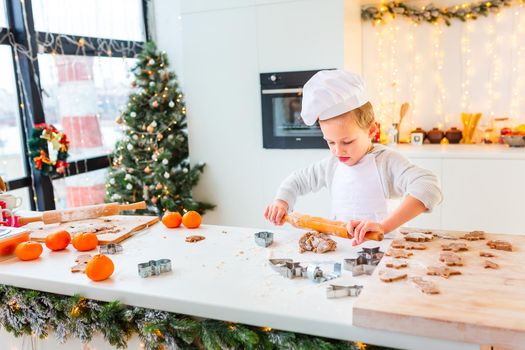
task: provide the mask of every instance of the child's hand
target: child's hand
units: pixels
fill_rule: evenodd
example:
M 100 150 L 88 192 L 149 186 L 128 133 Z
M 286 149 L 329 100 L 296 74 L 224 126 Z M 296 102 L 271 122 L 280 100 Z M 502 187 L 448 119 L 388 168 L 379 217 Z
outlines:
M 352 245 L 355 246 L 360 244 L 365 241 L 365 236 L 367 232 L 377 232 L 384 233 L 384 227 L 379 223 L 371 221 L 359 220 L 352 220 L 347 223 L 347 230 L 350 236 L 354 238 Z
M 284 220 L 284 215 L 286 215 L 288 211 L 288 203 L 282 200 L 277 199 L 274 203 L 268 206 L 265 211 L 265 218 L 276 225 L 282 225 Z

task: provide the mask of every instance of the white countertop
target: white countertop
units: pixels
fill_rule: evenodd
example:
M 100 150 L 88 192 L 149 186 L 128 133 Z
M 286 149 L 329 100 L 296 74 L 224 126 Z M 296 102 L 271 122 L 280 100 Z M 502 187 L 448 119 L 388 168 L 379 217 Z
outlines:
M 111 256 L 115 264 L 115 272 L 109 280 L 97 283 L 89 280 L 85 275 L 71 273 L 70 269 L 76 256 L 82 254 L 70 246 L 66 251 L 50 252 L 46 247 L 42 256 L 36 261 L 22 262 L 14 257 L 0 262 L 0 280 L 3 284 L 68 295 L 78 293 L 89 298 L 107 301 L 118 299 L 124 304 L 157 309 L 196 316 L 230 321 L 340 339 L 357 340 L 374 344 L 410 349 L 442 349 L 446 348 L 463 349 L 479 349 L 479 346 L 356 327 L 352 326 L 352 309 L 354 298 L 328 299 L 324 295 L 327 283 L 315 284 L 305 279 L 288 280 L 272 270 L 266 261 L 270 258 L 291 258 L 297 261 L 340 261 L 344 258 L 355 256 L 359 248 L 351 247 L 351 241 L 337 238 L 338 246 L 337 251 L 322 255 L 310 253 L 298 254 L 297 243 L 300 232 L 294 229 L 273 231 L 276 235 L 273 245 L 267 248 L 259 247 L 254 243 L 253 236 L 257 229 L 205 225 L 198 229 L 166 229 L 160 223 L 123 242 L 124 250 L 122 254 Z M 137 263 L 168 257 L 172 261 L 173 273 L 143 279 L 138 276 Z M 343 278 L 334 281 L 365 285 L 371 276 L 352 277 L 350 272 L 343 270 Z M 184 241 L 185 237 L 192 234 L 198 234 L 207 237 L 203 241 L 191 244 Z M 390 241 L 385 239 L 381 246 L 388 246 Z M 365 242 L 370 246 L 378 245 L 371 242 Z
M 397 144 L 399 145 L 388 146 L 397 150 L 408 158 L 423 158 L 478 159 L 525 159 L 525 147 L 518 148 L 505 145 L 495 144 L 475 144 L 471 145 L 459 144 L 451 144 L 447 145 L 435 144 L 414 145 L 408 144 Z

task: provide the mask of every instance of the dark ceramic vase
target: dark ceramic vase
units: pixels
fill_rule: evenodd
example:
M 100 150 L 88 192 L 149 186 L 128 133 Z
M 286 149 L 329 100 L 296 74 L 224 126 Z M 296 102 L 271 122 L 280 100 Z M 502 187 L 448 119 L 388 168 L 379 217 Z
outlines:
M 445 136 L 448 140 L 450 144 L 457 144 L 461 141 L 462 137 L 462 131 L 458 129 L 455 127 L 451 127 L 450 129 L 446 131 Z
M 434 128 L 428 132 L 427 134 L 427 138 L 431 144 L 439 144 L 443 138 L 445 136 L 444 135 L 443 131 L 438 128 Z

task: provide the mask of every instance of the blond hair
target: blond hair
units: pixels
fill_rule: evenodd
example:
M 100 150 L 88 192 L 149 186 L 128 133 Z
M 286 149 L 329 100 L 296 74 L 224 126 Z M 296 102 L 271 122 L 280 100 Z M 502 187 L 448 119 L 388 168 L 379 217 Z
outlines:
M 370 102 L 366 102 L 365 104 L 357 108 L 333 118 L 329 119 L 328 120 L 337 120 L 342 121 L 348 117 L 352 117 L 355 121 L 357 125 L 361 128 L 365 130 L 369 129 L 372 124 L 373 124 L 375 120 L 373 108 L 372 104 Z M 326 122 L 327 120 L 323 120 L 322 122 Z

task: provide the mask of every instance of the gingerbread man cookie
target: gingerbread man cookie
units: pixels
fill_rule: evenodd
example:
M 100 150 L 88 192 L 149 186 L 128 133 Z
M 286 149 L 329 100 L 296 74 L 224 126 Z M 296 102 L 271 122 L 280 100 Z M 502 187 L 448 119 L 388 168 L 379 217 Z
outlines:
M 455 252 L 466 251 L 468 250 L 468 247 L 466 243 L 458 242 L 452 242 L 454 243 L 442 244 L 441 246 L 442 250 L 447 251 L 451 251 Z
M 389 269 L 385 269 L 380 271 L 379 272 L 379 278 L 384 282 L 392 282 L 404 279 L 407 277 L 407 274 L 399 271 L 397 270 Z
M 447 266 L 463 266 L 463 260 L 460 256 L 455 253 L 448 251 L 446 252 L 442 252 L 440 255 L 440 261 L 444 262 Z
M 512 251 L 512 247 L 511 243 L 506 241 L 500 240 L 491 240 L 486 243 L 491 249 L 493 249 L 507 251 Z
M 460 275 L 461 273 L 460 271 L 451 269 L 445 266 L 432 266 L 427 268 L 427 275 L 435 275 L 440 276 L 444 278 L 449 278 L 449 276 L 454 275 Z
M 415 242 L 427 242 L 431 240 L 432 240 L 433 236 L 432 234 L 428 234 L 419 232 L 412 232 L 414 233 L 409 233 L 404 236 L 404 237 L 406 241 Z
M 414 283 L 423 293 L 428 294 L 439 294 L 440 292 L 437 286 L 434 282 L 427 280 L 421 277 L 413 277 L 410 279 L 412 283 Z
M 485 232 L 483 231 L 472 231 L 460 237 L 462 239 L 470 241 L 484 240 L 485 238 Z
M 385 254 L 385 255 L 390 256 L 394 258 L 410 258 L 408 257 L 414 254 L 411 252 L 400 249 L 389 249 Z

